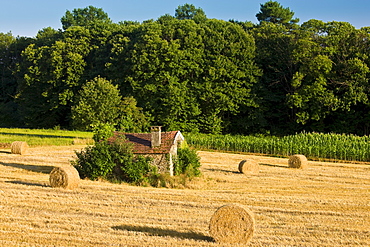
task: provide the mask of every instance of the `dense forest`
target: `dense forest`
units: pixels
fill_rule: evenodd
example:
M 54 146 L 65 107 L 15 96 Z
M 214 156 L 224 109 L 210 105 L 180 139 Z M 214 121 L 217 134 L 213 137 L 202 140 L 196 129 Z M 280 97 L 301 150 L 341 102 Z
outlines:
M 147 131 L 149 125 L 161 125 L 166 130 L 181 130 L 185 132 L 283 135 L 304 131 L 347 133 L 368 135 L 370 131 L 369 99 L 370 57 L 370 27 L 358 29 L 346 22 L 325 22 L 313 19 L 300 24 L 293 11 L 273 0 L 260 5 L 260 12 L 255 14 L 258 22 L 231 20 L 227 21 L 207 18 L 205 11 L 190 4 L 186 4 L 175 9 L 175 15 L 166 14 L 157 19 L 142 22 L 126 21 L 114 23 L 102 9 L 91 6 L 66 12 L 61 18 L 62 29 L 56 30 L 49 27 L 40 30 L 34 38 L 22 37 L 13 37 L 12 33 L 0 33 L 0 127 L 56 128 L 86 130 L 109 127 L 126 131 Z

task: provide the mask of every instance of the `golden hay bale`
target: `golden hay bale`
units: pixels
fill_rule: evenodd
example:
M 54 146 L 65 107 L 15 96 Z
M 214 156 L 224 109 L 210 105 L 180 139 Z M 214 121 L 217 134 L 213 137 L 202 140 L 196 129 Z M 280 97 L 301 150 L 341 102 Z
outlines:
M 238 204 L 228 204 L 230 205 L 225 205 L 217 209 L 210 221 L 210 235 L 214 238 L 216 242 L 223 243 L 248 243 L 253 236 L 255 229 L 255 222 L 253 213 L 246 207 L 242 205 Z
M 307 158 L 303 155 L 296 154 L 289 157 L 288 163 L 290 168 L 298 168 L 303 169 L 307 167 Z
M 242 160 L 239 164 L 238 168 L 240 172 L 247 175 L 248 174 L 255 174 L 259 173 L 259 165 L 256 161 L 252 160 Z
M 18 154 L 22 155 L 26 153 L 27 152 L 29 147 L 27 143 L 26 142 L 18 141 L 14 141 L 11 145 L 11 153 L 14 154 Z
M 55 167 L 51 172 L 49 178 L 50 185 L 55 188 L 56 187 L 61 187 L 67 189 L 73 189 L 78 187 L 80 180 L 79 174 L 77 170 L 72 166 L 65 166 L 63 167 Z

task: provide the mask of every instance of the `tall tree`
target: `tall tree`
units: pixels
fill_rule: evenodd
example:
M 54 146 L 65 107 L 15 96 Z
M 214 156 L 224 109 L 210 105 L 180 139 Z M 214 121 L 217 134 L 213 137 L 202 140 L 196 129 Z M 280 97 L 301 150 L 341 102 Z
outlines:
M 5 127 L 23 127 L 23 123 L 21 117 L 18 113 L 18 106 L 15 101 L 17 94 L 17 89 L 19 81 L 19 74 L 16 73 L 18 64 L 22 63 L 21 53 L 28 45 L 34 41 L 33 39 L 24 37 L 19 37 L 15 38 L 10 32 L 5 34 L 0 32 L 0 126 Z
M 137 102 L 134 97 L 130 96 L 131 97 L 123 97 L 120 105 L 119 114 L 115 124 L 116 124 L 116 129 L 125 132 L 138 133 L 143 132 L 147 132 L 150 126 L 148 116 L 144 113 L 142 108 L 137 106 Z
M 256 62 L 262 70 L 263 74 L 259 82 L 256 94 L 259 96 L 260 113 L 258 114 L 263 117 L 259 119 L 261 127 L 266 129 L 270 132 L 274 134 L 280 133 L 285 130 L 290 130 L 295 131 L 295 115 L 286 103 L 286 95 L 295 91 L 291 84 L 292 79 L 299 65 L 294 58 L 294 52 L 297 47 L 298 34 L 289 30 L 286 26 L 269 22 L 264 22 L 256 28 L 252 30 L 253 35 L 255 39 L 257 49 Z
M 107 124 L 111 126 L 116 125 L 116 121 L 119 115 L 119 108 L 122 98 L 117 87 L 113 85 L 105 79 L 100 77 L 98 77 L 90 81 L 88 81 L 79 92 L 75 105 L 72 108 L 72 115 L 73 125 L 76 129 L 83 130 L 92 130 L 101 124 Z
M 14 82 L 12 71 L 14 63 L 11 52 L 11 45 L 17 41 L 10 32 L 8 33 L 0 33 L 0 102 L 7 102 L 11 100 L 10 98 L 14 93 L 15 88 L 13 84 Z
M 264 128 L 269 132 L 275 134 L 285 132 L 283 130 L 296 131 L 295 114 L 294 109 L 290 109 L 287 105 L 286 93 L 293 93 L 294 89 L 291 84 L 292 79 L 300 64 L 294 58 L 294 52 L 298 46 L 299 34 L 297 30 L 300 27 L 296 24 L 300 19 L 293 19 L 294 13 L 289 8 L 285 8 L 276 1 L 269 1 L 261 5 L 260 12 L 255 15 L 261 23 L 251 30 L 256 42 L 257 50 L 256 62 L 263 71 L 263 75 L 259 83 L 256 93 L 259 97 L 259 105 L 261 106 L 256 113 L 258 123 L 254 128 Z
M 47 45 L 40 46 L 36 44 L 32 44 L 27 47 L 22 54 L 24 61 L 20 67 L 23 72 L 23 79 L 19 84 L 18 101 L 22 107 L 23 115 L 28 126 L 33 127 L 52 127 L 60 125 L 65 127 L 69 125 L 69 114 L 71 105 L 78 90 L 80 89 L 83 82 L 81 79 L 86 65 L 85 58 L 90 51 L 90 35 L 88 30 L 83 27 L 76 26 L 70 28 L 62 34 L 62 38 L 54 40 Z
M 368 56 L 366 55 L 366 51 L 369 47 L 369 34 L 362 30 L 358 30 L 348 23 L 342 22 L 333 22 L 325 23 L 315 20 L 311 20 L 302 25 L 302 27 L 310 37 L 311 49 L 306 49 L 308 43 L 301 47 L 307 50 L 305 53 L 302 49 L 297 53 L 297 57 L 301 65 L 294 78 L 293 85 L 295 88 L 295 92 L 288 95 L 289 100 L 289 104 L 292 108 L 296 108 L 297 121 L 304 124 L 310 123 L 313 129 L 320 131 L 335 131 L 342 132 L 344 125 L 353 132 L 353 126 L 358 126 L 357 130 L 369 125 L 360 118 L 349 121 L 345 121 L 352 114 L 356 114 L 362 107 L 363 115 L 366 116 L 369 102 L 368 94 L 370 93 L 368 85 L 368 81 L 370 73 Z M 340 123 L 341 127 L 335 121 L 336 117 Z
M 97 77 L 92 80 L 87 82 L 83 86 L 79 92 L 76 100 L 71 110 L 72 114 L 72 126 L 77 129 L 82 130 L 93 130 L 97 127 L 102 126 L 110 126 L 125 132 L 142 132 L 147 130 L 149 126 L 147 119 L 141 108 L 136 105 L 136 100 L 132 97 L 126 97 L 122 98 L 117 86 L 115 86 L 109 81 L 104 78 Z
M 284 8 L 281 4 L 275 1 L 270 0 L 270 1 L 260 5 L 260 12 L 256 14 L 256 16 L 261 25 L 262 22 L 270 22 L 276 24 L 281 24 L 285 25 L 290 26 L 299 22 L 298 18 L 293 19 L 294 14 L 293 10 L 292 12 L 289 8 Z
M 49 27 L 39 30 L 36 36 L 35 41 L 34 43 L 38 46 L 48 46 L 52 45 L 55 41 L 62 38 L 63 36 L 63 32 L 60 30 L 56 30 L 50 27 Z
M 89 7 L 75 9 L 71 12 L 72 11 L 67 10 L 65 14 L 61 19 L 63 29 L 66 30 L 70 27 L 75 26 L 85 26 L 95 25 L 99 23 L 111 24 L 112 22 L 107 13 L 104 12 L 102 8 L 98 8 L 91 6 L 87 6 Z
M 241 108 L 248 109 L 243 114 L 249 114 L 249 110 L 256 107 L 255 99 L 252 90 L 256 83 L 260 72 L 254 61 L 255 57 L 255 44 L 252 36 L 245 32 L 240 25 L 218 20 L 208 20 L 203 26 L 205 34 L 203 40 L 204 46 L 204 55 L 200 63 L 203 70 L 198 82 L 197 89 L 194 93 L 199 99 L 202 114 L 199 119 L 202 132 L 215 133 L 219 133 L 227 129 L 229 122 L 229 116 L 235 115 L 239 113 Z
M 112 61 L 110 65 L 111 74 L 116 78 L 113 81 L 119 84 L 122 92 L 127 96 L 134 96 L 142 107 L 155 118 L 153 123 L 162 125 L 169 129 L 173 129 L 190 130 L 195 127 L 196 117 L 199 113 L 197 106 L 188 88 L 192 82 L 188 77 L 199 74 L 197 63 L 203 51 L 197 46 L 202 46 L 201 39 L 197 25 L 192 21 L 187 20 L 181 21 L 173 19 L 170 21 L 165 21 L 165 25 L 158 22 L 148 22 L 135 27 L 126 33 L 117 34 L 114 38 Z M 186 40 L 182 39 L 185 37 L 189 38 Z
M 15 66 L 17 62 L 17 55 L 13 48 L 15 43 L 17 42 L 16 38 L 10 33 L 0 33 L 0 127 L 8 127 L 14 125 L 16 122 L 16 106 L 14 103 L 14 99 L 16 92 L 17 84 L 16 79 L 13 73 Z
M 205 13 L 202 8 L 197 8 L 192 4 L 186 4 L 179 6 L 175 11 L 175 17 L 180 20 L 191 19 L 198 23 L 200 22 L 204 22 L 207 18 Z
M 22 106 L 22 111 L 28 126 L 33 127 L 37 125 L 41 127 L 52 127 L 55 125 L 60 125 L 64 127 L 68 127 L 70 123 L 70 110 L 77 93 L 86 80 L 90 80 L 100 75 L 105 77 L 105 65 L 110 55 L 110 49 L 108 43 L 110 34 L 121 27 L 120 25 L 112 23 L 107 14 L 100 9 L 90 6 L 83 9 L 76 9 L 71 12 L 67 11 L 65 16 L 62 17 L 62 23 L 65 31 L 56 31 L 50 28 L 41 29 L 36 37 L 34 44 L 30 45 L 23 53 L 24 62 L 20 66 L 23 79 L 19 86 L 18 101 Z
M 137 99 L 139 104 L 155 118 L 155 122 L 164 126 L 168 129 L 179 129 L 187 131 L 200 131 L 212 133 L 219 133 L 223 130 L 224 122 L 228 115 L 238 113 L 240 105 L 252 104 L 253 100 L 250 91 L 255 82 L 259 71 L 253 62 L 255 49 L 253 38 L 245 32 L 239 25 L 223 21 L 211 20 L 198 24 L 190 20 L 162 19 L 158 22 L 145 23 L 124 36 L 117 36 L 120 41 L 115 44 L 113 59 L 111 65 L 112 72 L 116 77 L 115 81 L 121 85 L 121 91 L 130 92 Z

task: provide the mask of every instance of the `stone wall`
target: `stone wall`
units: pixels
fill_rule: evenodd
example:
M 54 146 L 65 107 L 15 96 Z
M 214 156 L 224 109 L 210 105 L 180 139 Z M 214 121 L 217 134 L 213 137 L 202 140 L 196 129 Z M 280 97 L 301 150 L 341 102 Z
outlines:
M 160 173 L 168 173 L 172 176 L 173 175 L 173 171 L 172 156 L 171 154 L 148 154 L 143 156 L 147 157 L 151 157 L 152 159 L 152 165 L 157 166 L 159 174 Z

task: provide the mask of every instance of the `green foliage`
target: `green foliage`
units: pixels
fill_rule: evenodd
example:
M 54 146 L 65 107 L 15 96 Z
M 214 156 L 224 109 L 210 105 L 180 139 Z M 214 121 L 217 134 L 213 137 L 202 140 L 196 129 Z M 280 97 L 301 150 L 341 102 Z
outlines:
M 185 131 L 200 131 L 218 133 L 222 131 L 225 115 L 237 114 L 241 105 L 253 105 L 254 97 L 250 93 L 251 89 L 256 82 L 256 78 L 259 74 L 259 70 L 253 62 L 255 48 L 252 36 L 246 33 L 239 25 L 224 21 L 210 20 L 198 24 L 190 20 L 180 20 L 168 18 L 164 21 L 146 23 L 136 27 L 126 35 L 126 40 L 119 35 L 115 44 L 112 62 L 109 67 L 115 77 L 114 81 L 120 85 L 121 91 L 130 92 L 141 105 L 145 111 L 156 117 L 156 121 L 168 129 L 179 129 Z
M 87 130 L 97 130 L 106 128 L 106 127 L 118 129 L 124 132 L 142 132 L 148 129 L 149 125 L 147 117 L 143 112 L 141 108 L 137 106 L 135 98 L 131 97 L 124 97 L 123 100 L 118 89 L 118 88 L 105 79 L 100 77 L 98 77 L 93 80 L 86 83 L 82 88 L 79 93 L 76 103 L 72 108 L 72 115 L 73 125 L 76 129 Z
M 145 185 L 151 182 L 151 178 L 157 174 L 157 168 L 151 164 L 151 158 L 147 157 L 139 156 L 135 156 L 132 152 L 132 144 L 128 143 L 124 137 L 125 136 L 117 136 L 115 140 L 110 144 L 110 154 L 116 165 L 113 173 L 116 180 L 131 183 L 138 185 Z
M 91 48 L 89 44 L 89 31 L 81 27 L 73 27 L 64 32 L 61 36 L 57 35 L 53 36 L 53 40 L 50 35 L 46 44 L 30 44 L 22 53 L 23 62 L 20 64 L 19 71 L 22 77 L 19 84 L 18 90 L 17 101 L 20 105 L 21 114 L 23 115 L 27 126 L 34 127 L 41 127 L 50 128 L 57 125 L 68 126 L 69 122 L 67 117 L 72 103 L 78 90 L 80 89 L 82 82 L 81 78 L 86 64 L 84 58 L 89 52 Z
M 137 102 L 134 97 L 130 96 L 131 97 L 124 97 L 121 102 L 119 114 L 118 118 L 116 122 L 116 128 L 123 132 L 128 132 L 137 133 L 144 132 L 148 130 L 150 126 L 148 119 L 148 116 L 145 115 L 142 108 L 137 106 Z
M 15 93 L 16 85 L 14 81 L 15 78 L 12 75 L 12 69 L 14 69 L 14 61 L 11 61 L 15 58 L 11 56 L 17 55 L 12 48 L 16 42 L 16 40 L 10 32 L 8 33 L 0 33 L 0 90 L 0 102 L 7 102 L 11 101 L 10 95 L 14 95 Z M 2 112 L 0 108 L 0 113 Z
M 263 22 L 259 27 L 252 30 L 253 35 L 255 39 L 257 50 L 256 62 L 263 72 L 263 74 L 259 81 L 254 93 L 258 95 L 258 107 L 255 113 L 254 119 L 258 120 L 257 124 L 274 134 L 279 133 L 284 133 L 286 130 L 294 132 L 296 126 L 291 125 L 294 114 L 286 104 L 286 95 L 294 90 L 291 85 L 291 82 L 298 65 L 293 57 L 297 45 L 295 36 L 299 33 L 289 32 L 288 28 L 283 25 L 277 24 L 270 22 Z
M 205 13 L 201 8 L 197 8 L 192 4 L 186 4 L 179 6 L 175 11 L 175 17 L 180 20 L 184 20 L 189 19 L 193 20 L 198 23 L 200 22 L 204 22 L 207 18 Z
M 100 178 L 108 180 L 121 182 L 122 181 L 139 185 L 155 184 L 158 176 L 157 173 L 157 168 L 150 164 L 152 158 L 140 156 L 134 156 L 131 143 L 127 142 L 124 136 L 116 136 L 114 139 L 109 141 L 100 139 L 100 141 L 96 142 L 94 146 L 89 146 L 80 152 L 76 152 L 77 159 L 71 163 L 79 172 L 81 177 L 93 180 Z M 93 139 L 98 139 L 95 135 Z
M 95 142 L 106 141 L 111 137 L 113 136 L 115 129 L 112 125 L 105 123 L 99 123 L 91 126 L 93 130 L 94 136 L 93 134 L 93 139 Z
M 307 133 L 303 132 L 298 134 L 281 137 L 271 136 L 257 136 L 223 135 L 188 134 L 186 137 L 189 145 L 201 149 L 208 149 L 228 151 L 254 153 L 283 156 L 287 157 L 294 154 L 302 154 L 312 159 L 329 159 L 353 161 L 361 161 L 370 162 L 370 157 L 369 146 L 370 136 L 364 136 L 360 137 L 354 135 L 314 133 Z
M 20 121 L 20 117 L 17 110 L 17 104 L 11 101 L 5 103 L 0 101 L 0 127 L 5 127 L 9 126 L 18 127 L 23 127 L 22 121 L 21 123 Z
M 319 121 L 327 117 L 331 118 L 336 110 L 344 111 L 351 111 L 356 104 L 363 103 L 367 104 L 369 91 L 367 86 L 368 76 L 370 71 L 364 55 L 364 45 L 361 40 L 367 35 L 362 30 L 357 30 L 348 23 L 338 22 L 334 22 L 324 23 L 313 20 L 303 24 L 305 29 L 304 36 L 299 41 L 294 52 L 294 57 L 299 65 L 291 83 L 294 88 L 294 92 L 288 92 L 287 97 L 288 104 L 296 113 L 296 121 L 305 124 L 310 120 Z
M 102 10 L 104 9 L 94 7 L 92 6 L 87 6 L 89 7 L 74 9 L 72 12 L 67 10 L 65 14 L 61 19 L 61 22 L 64 30 L 66 30 L 70 27 L 75 26 L 88 26 L 96 24 L 100 22 L 101 23 L 111 23 L 111 21 L 108 16 L 109 15 Z
M 177 175 L 185 174 L 186 176 L 190 178 L 200 176 L 201 173 L 199 169 L 201 165 L 200 164 L 200 158 L 197 154 L 196 151 L 188 147 L 183 147 L 178 149 L 177 154 L 177 158 L 174 165 L 174 174 Z
M 14 38 L 10 31 L 9 33 L 0 33 L 0 126 L 5 127 L 24 127 L 23 118 L 21 114 L 19 114 L 18 105 L 15 101 L 17 94 L 17 90 L 19 82 L 19 76 L 15 73 L 17 70 L 17 64 L 22 62 L 21 54 L 24 49 L 32 42 L 31 38 L 20 37 Z
M 123 172 L 123 177 L 125 181 L 132 183 L 144 185 L 148 184 L 155 185 L 157 178 L 158 174 L 157 167 L 150 164 L 151 160 L 151 158 L 142 156 L 138 155 L 140 156 L 136 156 L 132 162 L 123 164 L 120 167 Z
M 92 180 L 95 180 L 99 178 L 111 179 L 113 175 L 112 173 L 114 168 L 116 164 L 113 159 L 112 155 L 111 148 L 106 142 L 102 141 L 97 143 L 93 146 L 89 146 L 80 152 L 75 151 L 77 158 L 75 161 L 72 161 L 72 165 L 77 169 L 79 173 L 81 178 L 88 178 Z
M 86 83 L 82 88 L 79 93 L 76 103 L 72 108 L 72 115 L 73 125 L 76 129 L 83 130 L 90 130 L 95 127 L 101 125 L 109 125 L 114 126 L 119 115 L 121 97 L 117 86 L 112 85 L 110 82 L 103 78 L 98 77 L 93 80 Z
M 191 91 L 192 89 L 190 78 L 190 73 L 198 73 L 199 68 L 196 61 L 202 51 L 196 46 L 201 45 L 200 40 L 201 38 L 197 32 L 197 28 L 193 21 L 184 21 L 174 20 L 161 26 L 158 22 L 152 23 L 147 23 L 136 27 L 130 34 L 125 46 L 121 48 L 122 41 L 118 39 L 115 50 L 112 63 L 110 67 L 122 91 L 132 94 L 146 113 L 156 117 L 156 121 L 160 121 L 162 125 L 167 127 L 167 129 L 189 128 L 193 127 L 193 123 L 200 112 Z M 181 42 L 185 43 L 186 49 L 180 47 Z M 180 31 L 173 33 L 174 27 Z M 182 38 L 172 37 L 176 35 Z M 161 36 L 167 36 L 168 40 Z M 184 39 L 188 36 L 188 40 Z
M 175 9 L 175 16 L 164 15 L 156 20 L 149 20 L 141 23 L 129 21 L 113 23 L 102 9 L 91 6 L 66 12 L 61 19 L 63 29 L 55 30 L 49 27 L 41 29 L 35 38 L 13 37 L 11 33 L 0 33 L 0 126 L 12 126 L 42 128 L 67 128 L 90 129 L 101 122 L 127 132 L 143 132 L 150 125 L 160 125 L 169 130 L 181 130 L 185 132 L 224 133 L 269 133 L 281 135 L 299 132 L 303 130 L 365 134 L 370 134 L 370 123 L 368 115 L 370 106 L 368 81 L 370 73 L 369 41 L 370 37 L 369 28 L 357 29 L 349 23 L 311 20 L 299 25 L 294 12 L 275 1 L 269 1 L 260 5 L 260 12 L 256 15 L 260 23 L 254 26 L 250 21 L 225 21 L 207 18 L 204 11 L 191 4 L 185 4 Z M 111 83 L 121 98 L 111 107 L 101 108 L 96 103 L 93 108 L 99 109 L 80 121 L 77 109 L 82 100 L 79 94 L 85 84 L 98 78 L 104 78 Z M 101 101 L 103 107 L 108 100 L 102 96 L 96 102 Z M 81 109 L 88 109 L 90 105 L 81 105 Z
M 260 12 L 256 15 L 257 18 L 260 23 L 265 22 L 270 22 L 276 24 L 294 24 L 299 22 L 299 18 L 293 19 L 294 14 L 295 13 L 288 8 L 286 8 L 282 7 L 278 2 L 271 0 L 263 4 L 261 4 Z

